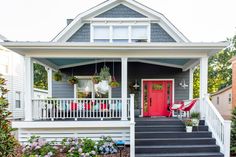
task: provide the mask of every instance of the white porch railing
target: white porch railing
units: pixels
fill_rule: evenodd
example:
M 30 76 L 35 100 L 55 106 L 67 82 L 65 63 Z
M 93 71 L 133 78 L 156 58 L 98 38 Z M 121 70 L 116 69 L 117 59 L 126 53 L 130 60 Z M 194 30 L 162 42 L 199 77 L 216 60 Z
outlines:
M 53 99 L 34 99 L 32 100 L 33 110 L 33 120 L 57 120 L 72 119 L 76 120 L 81 119 L 107 119 L 116 118 L 121 119 L 122 115 L 122 103 L 123 103 L 121 98 L 100 98 L 78 99 L 65 99 L 55 98 L 57 99 L 51 98 Z M 128 98 L 125 106 L 127 106 L 127 116 L 129 119 L 130 115 L 130 98 Z
M 201 117 L 204 119 L 207 125 L 212 133 L 214 138 L 215 138 L 218 145 L 220 146 L 221 150 L 225 157 L 230 157 L 230 137 L 231 125 L 231 121 L 225 120 L 223 118 L 216 108 L 215 107 L 210 100 L 208 95 L 204 98 L 203 103 L 203 105 L 201 106 L 199 101 L 198 101 L 196 106 L 193 109 L 193 111 L 197 111 L 201 113 Z

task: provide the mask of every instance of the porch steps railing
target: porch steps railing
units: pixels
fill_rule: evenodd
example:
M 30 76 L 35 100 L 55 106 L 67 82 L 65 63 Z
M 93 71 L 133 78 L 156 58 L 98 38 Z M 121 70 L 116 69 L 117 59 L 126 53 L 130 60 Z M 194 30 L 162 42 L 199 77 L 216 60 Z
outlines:
M 194 110 L 195 111 L 197 111 L 201 113 L 201 116 L 205 121 L 209 129 L 212 133 L 213 137 L 215 138 L 218 145 L 220 146 L 221 150 L 225 157 L 230 157 L 230 137 L 231 125 L 231 121 L 227 120 L 224 120 L 224 119 L 219 112 L 212 103 L 207 94 L 203 100 L 203 102 L 201 106 L 199 100 Z
M 51 99 L 34 99 L 32 100 L 33 108 L 33 120 L 59 120 L 72 119 L 76 120 L 81 119 L 120 119 L 122 118 L 122 109 L 123 103 L 121 98 L 97 98 L 79 99 L 75 99 L 53 98 Z M 127 108 L 127 116 L 129 119 L 130 115 L 130 98 L 128 98 L 126 102 L 125 101 Z

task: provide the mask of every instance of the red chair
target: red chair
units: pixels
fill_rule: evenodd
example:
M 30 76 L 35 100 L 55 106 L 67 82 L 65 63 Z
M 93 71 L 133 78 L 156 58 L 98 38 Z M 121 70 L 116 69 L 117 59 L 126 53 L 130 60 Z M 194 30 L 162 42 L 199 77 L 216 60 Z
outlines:
M 170 113 L 169 112 L 169 117 L 171 117 L 173 112 L 174 111 L 178 111 L 178 113 L 179 113 L 184 105 L 184 102 L 182 101 L 178 101 L 176 102 L 169 107 Z
M 197 99 L 194 99 L 191 101 L 184 102 L 184 106 L 181 108 L 181 112 L 182 112 L 186 113 L 186 117 L 187 117 L 188 113 L 190 117 L 190 112 L 192 108 L 193 108 L 197 101 Z

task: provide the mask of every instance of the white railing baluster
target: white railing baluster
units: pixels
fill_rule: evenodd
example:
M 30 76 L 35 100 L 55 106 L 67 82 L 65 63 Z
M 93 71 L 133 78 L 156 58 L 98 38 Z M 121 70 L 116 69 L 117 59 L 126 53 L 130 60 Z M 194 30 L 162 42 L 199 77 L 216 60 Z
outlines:
M 204 106 L 200 106 L 200 103 L 196 103 L 197 106 L 192 110 L 199 112 L 203 115 L 203 116 L 207 125 L 208 125 L 209 129 L 212 133 L 218 145 L 220 146 L 221 150 L 225 157 L 230 157 L 230 135 L 231 125 L 231 121 L 224 120 L 220 113 L 219 112 L 212 103 L 207 95 L 204 99 Z

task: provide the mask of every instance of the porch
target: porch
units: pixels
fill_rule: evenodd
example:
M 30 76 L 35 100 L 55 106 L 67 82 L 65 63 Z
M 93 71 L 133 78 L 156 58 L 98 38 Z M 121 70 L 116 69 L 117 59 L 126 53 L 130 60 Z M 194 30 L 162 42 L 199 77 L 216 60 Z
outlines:
M 148 112 L 153 111 L 150 103 L 150 99 L 145 100 L 145 81 L 156 81 L 159 87 L 161 81 L 173 80 L 170 88 L 171 92 L 165 92 L 165 98 L 160 109 L 168 110 L 168 106 L 172 104 L 177 100 L 192 99 L 193 71 L 195 66 L 200 64 L 200 91 L 199 106 L 197 111 L 201 112 L 201 118 L 205 118 L 207 122 L 221 146 L 223 152 L 228 152 L 228 137 L 227 130 L 225 130 L 228 126 L 221 118 L 206 97 L 207 93 L 208 57 L 213 53 L 223 48 L 225 44 L 219 45 L 219 43 L 205 45 L 200 43 L 194 44 L 185 43 L 135 44 L 129 44 L 119 45 L 113 44 L 107 45 L 91 43 L 90 44 L 66 43 L 46 43 L 32 44 L 24 46 L 25 43 L 19 43 L 18 46 L 11 46 L 9 42 L 8 48 L 17 51 L 25 56 L 25 107 L 24 109 L 25 117 L 24 121 L 17 121 L 13 122 L 13 127 L 19 128 L 20 141 L 24 142 L 27 137 L 34 134 L 43 136 L 50 140 L 60 140 L 61 137 L 70 136 L 78 136 L 96 138 L 102 135 L 108 135 L 117 140 L 121 139 L 130 145 L 132 157 L 135 155 L 135 106 L 139 106 L 139 112 L 136 116 L 145 117 L 147 112 L 144 108 L 148 108 Z M 91 97 L 78 98 L 78 85 L 70 86 L 67 82 L 67 77 L 60 83 L 52 81 L 53 71 L 59 70 L 68 76 L 77 76 L 82 78 L 85 76 L 93 76 L 95 69 L 95 65 L 100 61 L 100 66 L 105 64 L 109 66 L 111 70 L 111 74 L 115 74 L 117 81 L 121 82 L 120 88 L 115 89 L 111 89 L 105 97 L 98 97 L 92 92 Z M 35 99 L 33 96 L 33 62 L 38 62 L 45 66 L 48 71 L 48 76 L 49 98 L 45 99 Z M 139 91 L 135 94 L 129 91 L 129 81 L 139 85 Z M 217 123 L 223 127 L 219 133 Z M 153 86 L 146 85 L 151 91 Z M 113 70 L 113 63 L 115 63 L 115 70 Z M 165 90 L 168 88 L 160 88 Z M 153 89 L 160 89 L 158 87 Z

